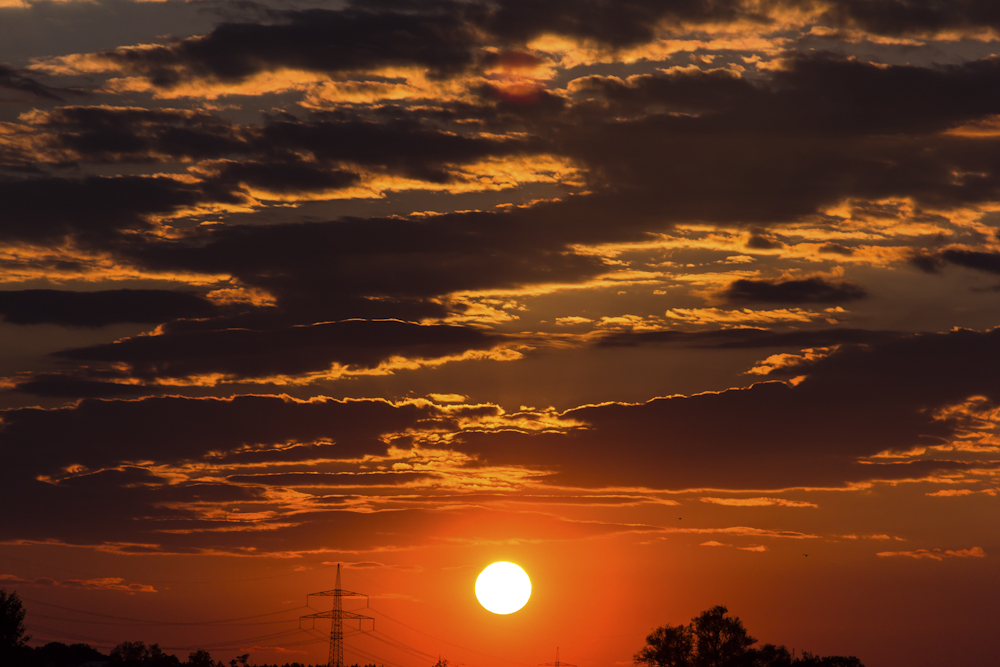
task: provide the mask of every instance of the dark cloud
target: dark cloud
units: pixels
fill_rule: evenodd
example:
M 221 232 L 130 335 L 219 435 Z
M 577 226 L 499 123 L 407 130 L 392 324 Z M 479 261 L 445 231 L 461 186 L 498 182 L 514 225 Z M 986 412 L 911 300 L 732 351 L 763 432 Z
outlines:
M 540 152 L 543 142 L 514 139 L 476 137 L 441 130 L 413 117 L 396 119 L 389 118 L 378 121 L 353 118 L 339 119 L 320 119 L 304 122 L 273 119 L 262 128 L 256 142 L 260 151 L 308 152 L 323 162 L 345 162 L 370 167 L 381 167 L 391 172 L 434 183 L 448 183 L 456 179 L 446 168 L 451 165 L 464 164 L 488 157 L 503 157 L 518 153 Z
M 393 66 L 421 66 L 438 77 L 456 73 L 473 66 L 479 42 L 475 28 L 466 15 L 477 11 L 476 4 L 452 4 L 448 11 L 410 12 L 370 11 L 354 8 L 339 10 L 315 9 L 274 13 L 278 21 L 272 24 L 242 23 L 222 23 L 206 35 L 140 49 L 125 48 L 102 52 L 98 55 L 129 74 L 148 77 L 153 84 L 162 88 L 172 88 L 185 81 L 198 78 L 229 82 L 240 81 L 259 73 L 287 68 L 330 74 Z
M 541 4 L 527 0 L 501 0 L 488 23 L 490 30 L 503 39 L 525 42 L 545 34 L 556 34 L 579 39 L 593 40 L 613 47 L 624 47 L 652 41 L 661 25 L 672 25 L 708 23 L 724 23 L 746 18 L 757 19 L 762 18 L 745 9 L 743 0 L 682 0 L 671 2 L 656 0 L 627 0 L 623 2 L 608 3 L 601 0 L 554 0 Z
M 899 332 L 856 329 L 830 329 L 807 331 L 776 332 L 764 329 L 740 328 L 686 332 L 677 330 L 657 331 L 631 331 L 606 334 L 597 340 L 599 346 L 611 347 L 656 344 L 670 344 L 687 347 L 699 347 L 729 349 L 780 348 L 797 350 L 812 347 L 825 347 L 844 344 L 869 344 L 887 341 L 905 335 Z
M 482 48 L 498 42 L 521 45 L 540 35 L 553 34 L 599 42 L 612 47 L 623 47 L 651 41 L 659 25 L 726 22 L 744 19 L 761 22 L 767 20 L 742 0 L 688 0 L 666 3 L 655 0 L 632 0 L 611 5 L 599 0 L 570 1 L 562 0 L 541 4 L 519 0 L 507 0 L 497 3 L 455 2 L 359 2 L 340 10 L 315 9 L 266 12 L 271 22 L 225 22 L 204 35 L 141 48 L 122 48 L 100 52 L 97 56 L 127 74 L 147 77 L 156 86 L 168 89 L 195 78 L 227 82 L 241 81 L 259 73 L 288 68 L 333 75 L 396 66 L 419 66 L 438 78 L 453 75 L 494 63 L 496 56 Z
M 436 359 L 475 350 L 486 350 L 505 342 L 503 337 L 467 327 L 444 325 L 420 325 L 393 320 L 385 321 L 349 320 L 261 331 L 231 329 L 210 331 L 189 331 L 151 336 L 141 336 L 106 344 L 57 352 L 55 356 L 64 360 L 126 364 L 133 376 L 148 380 L 217 374 L 243 379 L 324 372 L 336 364 L 358 369 L 371 369 L 395 357 L 414 359 Z
M 660 221 L 700 221 L 758 224 L 802 220 L 846 199 L 872 200 L 910 196 L 922 205 L 944 208 L 994 200 L 1000 197 L 1000 172 L 994 139 L 971 140 L 942 133 L 961 123 L 1000 112 L 1000 94 L 983 94 L 982 90 L 1000 91 L 1000 60 L 993 58 L 948 67 L 882 66 L 823 54 L 809 55 L 790 54 L 784 69 L 762 79 L 739 78 L 728 73 L 679 70 L 630 77 L 627 81 L 592 76 L 570 86 L 582 100 L 545 125 L 556 151 L 586 163 L 596 191 L 627 193 L 629 209 L 645 219 L 646 209 L 658 211 Z M 772 239 L 754 237 L 749 246 L 764 249 L 776 247 Z
M 956 65 L 925 67 L 910 65 L 885 66 L 828 53 L 808 54 L 789 52 L 783 66 L 766 78 L 756 80 L 720 69 L 710 70 L 686 69 L 634 76 L 625 81 L 611 77 L 584 77 L 572 83 L 577 93 L 598 94 L 616 111 L 636 113 L 654 108 L 671 112 L 708 114 L 729 119 L 727 123 L 718 127 L 782 130 L 786 133 L 818 132 L 840 135 L 927 133 L 948 129 L 960 123 L 994 113 L 1000 108 L 1000 95 L 994 87 L 1000 76 L 1000 59 L 992 57 Z
M 817 3 L 800 0 L 780 0 L 764 3 L 741 0 L 680 0 L 669 2 L 658 0 L 632 0 L 610 3 L 599 0 L 556 0 L 540 5 L 529 0 L 499 0 L 488 24 L 493 32 L 502 38 L 523 41 L 545 34 L 556 34 L 574 38 L 595 41 L 613 47 L 633 46 L 651 41 L 657 36 L 659 28 L 677 28 L 709 24 L 758 23 L 765 31 L 773 19 L 769 14 L 815 8 Z M 832 0 L 821 4 L 828 8 L 820 20 L 820 24 L 857 28 L 879 35 L 924 35 L 955 31 L 976 31 L 1000 27 L 1000 11 L 991 0 L 969 0 L 951 3 L 931 0 L 912 2 L 897 0 Z
M 570 433 L 533 435 L 510 433 L 462 435 L 456 446 L 495 465 L 531 465 L 553 472 L 552 483 L 595 487 L 638 486 L 659 489 L 702 488 L 764 489 L 794 486 L 835 485 L 871 478 L 872 472 L 857 463 L 857 458 L 891 447 L 907 447 L 928 435 L 943 436 L 946 430 L 907 410 L 892 412 L 843 400 L 831 402 L 831 396 L 815 397 L 781 383 L 763 383 L 748 389 L 702 394 L 685 398 L 656 399 L 641 405 L 610 404 L 567 411 L 564 416 L 588 426 Z
M 219 166 L 218 172 L 212 176 L 213 183 L 220 183 L 226 187 L 237 188 L 244 185 L 256 190 L 262 190 L 283 195 L 291 195 L 343 189 L 356 184 L 361 180 L 357 173 L 340 169 L 326 169 L 301 162 L 273 162 L 227 161 Z
M 225 452 L 247 446 L 264 449 L 293 442 L 334 441 L 332 453 L 336 458 L 353 458 L 368 454 L 384 454 L 388 445 L 379 436 L 405 430 L 420 421 L 441 415 L 433 405 L 412 404 L 396 405 L 380 400 L 337 401 L 325 399 L 302 402 L 276 396 L 243 395 L 228 399 L 159 397 L 136 400 L 105 400 L 85 399 L 70 407 L 53 409 L 25 408 L 4 411 L 0 440 L 0 454 L 8 471 L 31 475 L 30 471 L 57 473 L 67 466 L 80 465 L 94 471 L 132 461 L 157 461 L 165 463 L 202 460 L 209 452 Z
M 102 241 L 122 230 L 142 231 L 151 229 L 150 215 L 169 214 L 211 199 L 197 186 L 169 178 L 132 176 L 104 177 L 91 176 L 78 179 L 56 178 L 16 179 L 0 180 L 0 196 L 4 209 L 0 222 L 0 240 L 41 243 L 55 241 L 68 236 L 78 236 L 92 242 Z M 220 193 L 219 200 L 237 202 L 230 193 Z
M 317 487 L 328 486 L 339 487 L 395 485 L 434 478 L 435 474 L 410 471 L 397 471 L 399 472 L 331 473 L 301 472 L 229 475 L 226 480 L 233 483 L 247 483 L 274 486 Z
M 6 90 L 26 94 L 24 96 L 50 100 L 62 101 L 62 97 L 57 94 L 56 90 L 40 83 L 33 78 L 27 76 L 25 72 L 0 62 L 0 90 Z
M 86 292 L 77 292 L 53 290 L 22 290 L 0 291 L 0 314 L 6 322 L 17 324 L 56 324 L 65 326 L 96 327 L 125 322 L 146 323 L 159 323 L 180 318 L 205 318 L 218 315 L 220 310 L 213 302 L 191 293 L 162 290 L 144 290 L 123 289 Z
M 849 345 L 801 367 L 806 379 L 794 387 L 774 381 L 743 389 L 653 400 L 646 403 L 588 405 L 562 413 L 562 418 L 582 425 L 559 432 L 463 431 L 447 442 L 456 449 L 483 457 L 482 463 L 532 467 L 549 473 L 551 482 L 594 487 L 707 488 L 751 489 L 840 484 L 852 481 L 911 478 L 940 470 L 963 471 L 983 464 L 938 458 L 898 463 L 868 464 L 858 460 L 888 449 L 904 450 L 950 437 L 960 424 L 951 418 L 936 418 L 936 410 L 977 395 L 1000 401 L 1000 332 L 957 331 L 870 341 L 868 346 Z M 4 495 L 18 498 L 37 520 L 5 522 L 5 537 L 80 540 L 90 544 L 122 539 L 121 525 L 132 526 L 133 540 L 154 526 L 161 536 L 148 542 L 182 550 L 234 544 L 227 535 L 193 534 L 228 523 L 197 515 L 195 503 L 262 500 L 261 486 L 391 483 L 417 478 L 374 471 L 369 480 L 352 470 L 317 468 L 317 459 L 356 460 L 365 454 L 385 455 L 395 435 L 423 430 L 454 432 L 464 414 L 428 404 L 317 400 L 302 402 L 267 396 L 242 396 L 229 400 L 168 397 L 128 401 L 85 400 L 74 406 L 51 410 L 29 408 L 5 411 L 0 436 Z M 301 467 L 261 472 L 231 471 L 227 482 L 198 483 L 167 490 L 158 476 L 129 463 L 140 461 L 163 463 L 201 462 L 224 467 L 242 463 L 294 462 Z M 300 550 L 313 543 L 311 530 L 343 521 L 320 512 L 300 513 L 287 526 L 254 539 L 255 549 L 294 543 Z M 89 535 L 70 521 L 91 525 L 86 512 L 102 521 Z M 330 498 L 329 511 L 341 509 L 345 499 Z M 38 482 L 36 475 L 58 474 L 58 481 Z M 514 526 L 501 521 L 490 527 L 502 533 Z M 468 410 L 496 413 L 495 407 L 471 406 Z M 51 517 L 53 509 L 66 504 L 65 516 Z M 73 465 L 86 469 L 67 474 Z
M 839 303 L 863 299 L 868 296 L 867 292 L 858 285 L 844 281 L 831 281 L 818 277 L 798 280 L 764 280 L 740 279 L 732 282 L 722 294 L 730 303 L 773 303 L 784 304 Z
M 800 368 L 808 377 L 795 387 L 780 383 L 764 383 L 745 389 L 654 400 L 640 405 L 610 404 L 580 407 L 563 414 L 587 427 L 560 434 L 483 433 L 461 435 L 457 446 L 494 464 L 534 465 L 555 472 L 555 482 L 593 486 L 645 486 L 655 488 L 778 488 L 801 485 L 832 485 L 873 478 L 907 477 L 915 469 L 962 469 L 973 464 L 925 461 L 908 466 L 869 467 L 857 459 L 887 450 L 903 450 L 940 441 L 954 432 L 957 422 L 935 418 L 933 411 L 977 395 L 1000 401 L 1000 329 L 983 333 L 961 330 L 949 333 L 901 337 L 867 346 L 843 346 L 831 355 Z
M 72 375 L 64 375 L 56 373 L 41 373 L 15 383 L 12 390 L 16 392 L 49 398 L 100 398 L 148 395 L 155 392 L 155 388 L 145 387 L 138 385 L 96 380 Z
M 847 198 L 873 199 L 908 196 L 939 207 L 1000 199 L 1000 170 L 992 140 L 972 141 L 939 134 L 963 119 L 1000 112 L 1000 98 L 979 91 L 1000 90 L 1000 69 L 993 59 L 944 68 L 883 67 L 821 55 L 788 58 L 787 69 L 756 83 L 724 73 L 680 71 L 633 77 L 627 82 L 590 77 L 579 88 L 600 98 L 596 101 L 557 105 L 534 117 L 530 111 L 548 102 L 515 107 L 498 102 L 453 107 L 449 122 L 497 122 L 500 133 L 516 126 L 528 130 L 529 139 L 501 139 L 443 131 L 420 112 L 402 112 L 385 119 L 330 116 L 301 121 L 275 116 L 258 128 L 235 128 L 220 121 L 197 123 L 198 131 L 219 132 L 219 157 L 233 149 L 246 163 L 218 163 L 218 175 L 199 185 L 170 185 L 189 191 L 190 199 L 238 199 L 237 187 L 250 186 L 294 193 L 350 185 L 355 177 L 340 164 L 354 164 L 439 183 L 455 178 L 448 167 L 492 156 L 545 152 L 568 156 L 585 167 L 591 193 L 504 214 L 470 213 L 416 220 L 374 220 L 282 226 L 279 230 L 243 227 L 201 231 L 173 242 L 133 243 L 126 256 L 146 267 L 231 273 L 286 300 L 308 294 L 308 299 L 331 299 L 346 307 L 326 319 L 372 315 L 349 311 L 348 300 L 368 297 L 431 298 L 459 290 L 495 288 L 586 277 L 600 270 L 601 261 L 566 252 L 572 244 L 636 239 L 679 220 L 758 224 L 802 219 Z M 185 114 L 129 120 L 151 151 L 174 150 L 160 135 L 168 128 L 186 129 Z M 115 128 L 117 112 L 88 111 L 79 117 L 80 132 L 68 126 L 59 132 L 84 137 L 94 128 Z M 296 248 L 295 261 L 269 256 L 271 248 Z M 122 138 L 121 155 L 145 151 Z M 175 141 L 179 156 L 198 141 Z M 315 162 L 289 161 L 289 155 L 310 154 Z M 775 247 L 772 240 L 753 238 L 750 245 Z M 916 140 L 902 131 L 934 132 Z M 337 284 L 336 294 L 314 287 Z
M 487 158 L 536 153 L 543 147 L 542 141 L 517 138 L 485 137 L 451 132 L 413 115 L 397 118 L 371 118 L 349 113 L 327 114 L 305 121 L 286 115 L 267 117 L 262 125 L 237 125 L 209 112 L 172 109 L 113 108 L 105 107 L 60 107 L 34 118 L 33 125 L 46 131 L 49 145 L 69 152 L 81 161 L 105 163 L 228 159 L 199 170 L 208 171 L 207 182 L 216 189 L 235 190 L 242 185 L 286 194 L 311 192 L 342 188 L 357 183 L 359 176 L 342 165 L 379 170 L 437 184 L 455 182 L 454 167 Z
M 80 159 L 96 162 L 147 162 L 162 159 L 201 159 L 222 157 L 247 152 L 247 137 L 243 128 L 205 111 L 173 109 L 147 109 L 135 107 L 74 106 L 54 108 L 33 119 L 33 125 L 51 133 L 50 140 L 52 145 L 73 151 Z
M 572 253 L 533 219 L 533 214 L 520 211 L 509 213 L 463 213 L 411 219 L 349 219 L 320 223 L 303 223 L 274 226 L 245 225 L 195 231 L 174 241 L 136 242 L 121 246 L 122 257 L 154 270 L 186 270 L 207 273 L 228 273 L 246 284 L 259 287 L 277 296 L 281 306 L 289 302 L 301 303 L 303 299 L 333 306 L 364 298 L 392 299 L 421 308 L 420 301 L 460 291 L 516 287 L 544 282 L 576 281 L 606 271 L 606 264 L 599 258 Z M 571 219 L 559 224 L 569 228 Z
M 884 35 L 932 35 L 944 32 L 963 31 L 981 32 L 985 28 L 1000 28 L 1000 8 L 990 0 L 965 0 L 961 2 L 944 2 L 930 1 L 910 2 L 899 0 L 833 0 L 829 5 L 824 18 L 834 24 L 849 27 L 856 27 L 872 33 Z
M 938 257 L 948 263 L 980 271 L 996 274 L 1000 274 L 1000 253 L 994 252 L 984 252 L 950 249 L 939 253 Z
M 918 251 L 911 254 L 908 260 L 909 263 L 924 272 L 934 274 L 939 273 L 945 263 L 936 255 L 922 251 Z
M 927 273 L 938 274 L 946 265 L 950 264 L 988 273 L 1000 274 L 1000 253 L 954 249 L 947 249 L 939 252 L 931 253 L 923 250 L 915 252 L 909 257 L 909 263 Z
M 750 249 L 761 250 L 765 250 L 778 249 L 784 247 L 784 243 L 760 233 L 755 233 L 750 236 L 745 246 Z
M 820 252 L 848 256 L 853 255 L 855 252 L 853 248 L 837 243 L 832 242 L 823 244 L 820 248 Z

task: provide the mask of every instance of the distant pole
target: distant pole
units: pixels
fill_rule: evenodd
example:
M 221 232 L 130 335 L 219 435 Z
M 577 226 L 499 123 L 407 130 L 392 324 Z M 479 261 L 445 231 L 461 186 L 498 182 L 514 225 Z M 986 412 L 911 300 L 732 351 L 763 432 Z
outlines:
M 341 589 L 341 581 L 340 564 L 338 563 L 334 589 L 307 595 L 307 599 L 311 596 L 326 596 L 333 597 L 333 607 L 331 611 L 302 616 L 301 618 L 331 618 L 330 643 L 329 650 L 328 667 L 344 667 L 343 648 L 343 620 L 371 620 L 374 627 L 374 619 L 370 617 L 343 610 L 342 603 L 342 597 L 366 597 L 366 606 L 368 606 L 368 599 L 367 595 Z
M 576 667 L 578 666 L 569 663 L 561 662 L 559 658 L 559 648 L 557 645 L 556 654 L 556 661 L 553 663 L 541 663 L 541 667 Z

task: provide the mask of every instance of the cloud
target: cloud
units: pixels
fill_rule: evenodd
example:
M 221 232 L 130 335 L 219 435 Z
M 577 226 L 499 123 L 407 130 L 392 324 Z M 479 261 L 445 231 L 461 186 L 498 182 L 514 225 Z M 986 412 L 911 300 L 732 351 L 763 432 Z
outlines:
M 478 10 L 476 5 L 454 3 L 446 8 L 430 6 L 422 12 L 369 11 L 356 7 L 339 10 L 312 9 L 274 13 L 275 23 L 221 23 L 206 35 L 157 44 L 123 47 L 98 53 L 57 59 L 50 67 L 88 71 L 116 70 L 131 76 L 143 76 L 157 87 L 169 89 L 193 79 L 208 79 L 223 82 L 239 82 L 259 73 L 292 70 L 332 74 L 394 66 L 427 68 L 439 76 L 458 73 L 474 65 L 478 38 L 465 15 Z
M 798 501 L 779 498 L 764 497 L 744 498 L 732 498 L 702 497 L 699 501 L 707 503 L 727 506 L 740 507 L 758 507 L 771 506 L 794 507 L 802 507 L 817 508 L 819 505 L 805 501 Z
M 52 290 L 20 290 L 0 291 L 0 314 L 6 322 L 17 324 L 52 324 L 81 327 L 99 327 L 121 322 L 158 323 L 180 318 L 205 318 L 219 314 L 219 308 L 210 301 L 195 294 L 163 290 L 144 290 L 122 289 L 85 292 L 76 292 Z
M 0 89 L 24 94 L 25 97 L 61 101 L 62 99 L 53 88 L 43 85 L 33 78 L 29 77 L 26 72 L 16 69 L 0 62 Z
M 674 70 L 622 80 L 590 79 L 548 100 L 517 107 L 498 101 L 441 105 L 441 122 L 398 106 L 384 109 L 385 118 L 353 110 L 301 120 L 276 115 L 257 126 L 240 126 L 203 112 L 138 112 L 124 108 L 76 108 L 38 116 L 36 125 L 96 160 L 201 156 L 192 182 L 141 177 L 135 186 L 169 188 L 171 192 L 128 202 L 108 191 L 110 178 L 83 182 L 76 195 L 63 179 L 26 179 L 10 186 L 17 221 L 17 192 L 31 190 L 31 201 L 75 201 L 82 205 L 35 212 L 42 220 L 7 230 L 8 236 L 39 241 L 84 232 L 120 262 L 148 271 L 231 275 L 243 284 L 274 295 L 286 322 L 307 323 L 356 317 L 418 319 L 448 312 L 441 296 L 469 290 L 519 289 L 544 283 L 569 284 L 593 278 L 609 268 L 607 260 L 580 250 L 588 244 L 641 239 L 647 232 L 690 221 L 761 226 L 801 220 L 850 198 L 911 197 L 920 205 L 955 206 L 997 198 L 987 142 L 941 135 L 940 131 L 965 117 L 1000 112 L 1000 101 L 972 91 L 1000 89 L 1000 70 L 991 59 L 938 68 L 874 65 L 819 55 L 788 58 L 783 68 L 760 79 L 738 78 L 729 73 Z M 352 188 L 376 171 L 425 184 L 467 179 L 460 170 L 484 160 L 549 155 L 579 167 L 590 193 L 506 211 L 258 225 L 185 227 L 168 236 L 134 235 L 120 240 L 114 230 L 152 231 L 153 222 L 199 207 L 256 207 L 251 195 L 299 200 Z M 861 99 L 873 106 L 849 116 L 830 116 L 825 100 L 829 89 L 834 99 Z M 848 298 L 853 290 L 844 282 L 807 298 Z M 698 322 L 725 314 L 675 311 Z M 440 122 L 490 131 L 444 132 Z M 885 90 L 904 90 L 905 109 Z M 788 311 L 783 318 L 814 319 L 812 314 Z M 792 130 L 809 142 L 780 140 Z M 605 224 L 624 210 L 632 212 L 616 225 Z M 912 124 L 897 125 L 900 114 L 911 114 Z
M 609 77 L 585 80 L 569 90 L 594 99 L 570 106 L 550 133 L 565 154 L 592 168 L 599 185 L 627 188 L 634 221 L 656 210 L 660 221 L 726 223 L 757 227 L 806 219 L 850 198 L 870 200 L 910 197 L 918 206 L 943 209 L 997 199 L 997 174 L 987 166 L 990 141 L 956 143 L 941 133 L 966 119 L 997 113 L 1000 97 L 981 95 L 982 89 L 1000 77 L 1000 61 L 990 58 L 947 67 L 884 66 L 822 54 L 790 54 L 781 67 L 763 79 L 740 78 L 727 71 L 704 72 L 695 68 L 679 68 L 617 80 Z M 960 167 L 952 171 L 941 168 L 946 155 Z M 601 197 L 593 197 L 593 206 L 602 205 Z
M 835 486 L 871 480 L 917 480 L 944 470 L 958 474 L 984 466 L 976 460 L 925 459 L 872 463 L 885 450 L 906 451 L 926 441 L 944 442 L 962 426 L 938 410 L 973 396 L 1000 398 L 995 363 L 1000 332 L 956 332 L 897 337 L 862 346 L 843 346 L 805 367 L 806 378 L 795 386 L 772 382 L 741 389 L 632 404 L 612 403 L 582 406 L 568 411 L 506 415 L 497 406 L 366 400 L 298 400 L 269 396 L 238 396 L 231 399 L 152 397 L 136 400 L 86 400 L 58 409 L 23 408 L 4 411 L 0 440 L 1 500 L 34 509 L 5 523 L 2 539 L 55 539 L 76 543 L 112 545 L 121 552 L 218 549 L 228 553 L 252 545 L 260 553 L 323 548 L 321 534 L 333 530 L 364 531 L 364 546 L 415 544 L 430 535 L 462 534 L 474 542 L 605 533 L 625 529 L 611 525 L 577 526 L 541 518 L 520 529 L 529 515 L 482 505 L 502 502 L 503 493 L 523 492 L 526 485 L 588 488 L 587 497 L 608 489 L 620 505 L 621 488 L 684 489 L 748 489 Z M 739 498 L 704 495 L 713 504 L 809 506 L 760 492 Z M 805 537 L 738 527 L 684 530 L 748 536 Z M 395 498 L 349 490 L 373 485 L 388 490 L 400 484 L 412 498 Z M 465 525 L 488 517 L 489 526 Z
M 359 561 L 357 562 L 346 562 L 343 564 L 345 568 L 354 569 L 390 569 L 413 572 L 419 572 L 423 570 L 422 566 L 399 564 L 387 564 L 376 561 Z M 336 563 L 323 562 L 323 566 L 332 566 Z
M 940 259 L 952 264 L 972 269 L 994 274 L 1000 274 L 1000 253 L 994 252 L 983 252 L 953 249 L 942 251 L 938 256 Z
M 62 588 L 71 588 L 89 590 L 103 590 L 122 591 L 130 593 L 142 592 L 147 593 L 157 593 L 156 589 L 150 585 L 134 583 L 127 583 L 121 578 L 101 578 L 82 580 L 78 579 L 62 580 L 56 580 L 49 578 L 26 579 L 12 575 L 0 574 L 0 581 L 21 585 L 48 586 Z
M 827 8 L 823 18 L 837 25 L 856 27 L 874 34 L 889 35 L 912 35 L 919 36 L 945 34 L 981 34 L 987 29 L 1000 29 L 1000 18 L 989 0 L 973 0 L 959 4 L 944 3 L 931 5 L 903 3 L 892 0 L 877 0 L 873 2 L 865 2 L 857 0 L 833 0 L 827 4 Z
M 757 328 L 732 329 L 689 331 L 668 330 L 664 331 L 620 332 L 604 335 L 597 339 L 597 345 L 611 347 L 656 344 L 670 344 L 691 347 L 726 348 L 796 348 L 825 347 L 842 344 L 865 344 L 886 341 L 904 335 L 899 332 L 840 328 L 803 331 L 778 332 Z
M 585 486 L 638 486 L 656 488 L 780 489 L 796 486 L 831 486 L 872 479 L 920 478 L 938 470 L 969 470 L 975 463 L 931 459 L 901 463 L 862 464 L 859 459 L 888 450 L 905 451 L 924 442 L 943 442 L 961 426 L 955 420 L 935 419 L 929 408 L 949 406 L 975 395 L 1000 398 L 999 369 L 1000 329 L 983 333 L 961 330 L 945 334 L 928 334 L 887 340 L 867 347 L 843 346 L 799 370 L 807 377 L 793 387 L 782 383 L 761 383 L 745 389 L 659 399 L 637 404 L 612 403 L 571 409 L 560 415 L 585 426 L 561 433 L 466 433 L 456 438 L 456 447 L 496 465 L 532 465 L 551 472 L 552 482 Z
M 608 270 L 603 258 L 569 252 L 558 240 L 547 239 L 532 220 L 519 211 L 508 213 L 471 213 L 428 216 L 410 220 L 392 218 L 293 223 L 278 225 L 229 225 L 219 228 L 193 230 L 174 240 L 133 240 L 116 248 L 124 260 L 153 271 L 187 271 L 210 274 L 227 273 L 243 284 L 273 293 L 282 309 L 307 311 L 313 322 L 352 317 L 379 317 L 379 310 L 394 318 L 393 309 L 411 303 L 427 312 L 444 313 L 441 305 L 426 302 L 455 292 L 510 288 L 539 283 L 568 283 L 592 277 Z
M 13 379 L 12 391 L 43 397 L 56 398 L 95 398 L 140 396 L 155 393 L 156 389 L 134 384 L 95 379 L 77 374 L 39 373 L 27 377 Z M 119 379 L 127 379 L 117 374 Z
M 733 303 L 771 303 L 794 304 L 823 303 L 842 303 L 866 298 L 869 294 L 858 285 L 844 281 L 828 281 L 819 277 L 798 280 L 764 280 L 740 279 L 731 283 L 723 293 L 724 298 Z
M 0 241 L 19 241 L 42 244 L 56 242 L 70 235 L 93 243 L 102 242 L 122 231 L 147 231 L 153 228 L 153 217 L 173 214 L 200 204 L 219 200 L 235 203 L 239 200 L 227 193 L 218 198 L 210 197 L 195 185 L 171 178 L 132 176 L 105 177 L 90 176 L 78 179 L 54 177 L 13 179 L 0 179 L 0 200 L 4 201 L 4 215 L 0 221 Z
M 377 399 L 358 401 L 321 399 L 298 401 L 286 397 L 242 395 L 230 399 L 165 397 L 115 401 L 85 399 L 71 407 L 53 409 L 25 408 L 4 411 L 0 439 L 4 444 L 2 456 L 9 470 L 30 470 L 52 474 L 73 464 L 93 471 L 128 461 L 154 461 L 165 464 L 201 459 L 211 452 L 224 453 L 249 448 L 265 458 L 281 459 L 279 446 L 297 442 L 334 441 L 338 458 L 349 458 L 371 454 L 385 454 L 388 444 L 378 436 L 411 428 L 416 421 L 442 414 L 430 402 L 395 404 Z
M 247 152 L 247 130 L 208 111 L 164 108 L 154 109 L 101 105 L 97 106 L 66 106 L 45 110 L 36 110 L 23 117 L 28 127 L 44 133 L 51 144 L 67 152 L 74 159 L 101 163 L 161 161 L 171 159 L 204 159 Z
M 169 163 L 177 160 L 192 163 L 187 174 L 198 181 L 207 196 L 225 199 L 236 192 L 262 199 L 295 201 L 349 196 L 374 197 L 386 190 L 434 187 L 473 190 L 485 187 L 511 187 L 519 182 L 542 178 L 552 168 L 568 172 L 573 168 L 538 155 L 543 145 L 538 141 L 498 134 L 490 136 L 451 133 L 419 117 L 373 118 L 363 112 L 300 121 L 289 114 L 267 117 L 262 125 L 241 125 L 204 110 L 152 109 L 104 106 L 64 107 L 24 115 L 25 125 L 14 126 L 33 138 L 37 160 L 61 166 L 74 160 L 98 163 Z M 571 180 L 566 172 L 559 176 Z
M 493 33 L 506 39 L 524 42 L 546 34 L 554 34 L 581 40 L 591 40 L 610 47 L 617 48 L 650 42 L 656 37 L 660 26 L 692 25 L 735 22 L 742 19 L 754 19 L 758 17 L 743 0 L 724 0 L 717 2 L 662 3 L 655 0 L 638 0 L 618 6 L 611 6 L 597 0 L 556 0 L 547 4 L 543 9 L 528 0 L 502 0 L 487 24 Z
M 983 558 L 987 555 L 981 547 L 973 547 L 968 549 L 955 550 L 927 549 L 920 549 L 912 551 L 896 551 L 878 552 L 876 555 L 880 557 L 905 557 L 917 559 L 928 559 L 940 561 L 946 558 Z
M 806 323 L 829 316 L 815 311 L 811 311 L 799 308 L 788 308 L 772 310 L 754 310 L 747 308 L 741 310 L 713 308 L 673 308 L 666 311 L 666 317 L 689 324 L 703 325 L 708 324 L 730 323 L 737 324 L 762 324 L 787 322 Z
M 469 328 L 446 325 L 421 325 L 394 320 L 348 320 L 259 331 L 236 329 L 168 332 L 152 336 L 140 336 L 105 344 L 56 352 L 55 356 L 62 360 L 127 365 L 130 376 L 148 381 L 205 376 L 220 379 L 253 379 L 326 373 L 338 367 L 349 369 L 373 369 L 399 358 L 399 366 L 405 366 L 406 361 L 437 360 L 462 355 L 471 351 L 485 352 L 504 343 L 504 337 Z
M 247 483 L 261 485 L 288 487 L 348 487 L 393 486 L 414 482 L 422 482 L 434 477 L 432 474 L 412 471 L 397 471 L 393 472 L 350 472 L 334 473 L 306 472 L 286 473 L 276 472 L 257 474 L 229 475 L 226 480 L 235 483 Z

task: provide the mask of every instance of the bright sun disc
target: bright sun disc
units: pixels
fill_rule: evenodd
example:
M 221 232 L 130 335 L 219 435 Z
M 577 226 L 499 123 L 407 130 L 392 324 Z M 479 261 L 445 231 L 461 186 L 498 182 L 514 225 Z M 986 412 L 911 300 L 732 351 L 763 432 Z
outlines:
M 495 562 L 484 569 L 477 579 L 475 589 L 477 598 L 482 606 L 489 611 L 496 614 L 510 614 L 519 610 L 526 604 L 531 594 L 531 583 L 529 578 L 522 568 L 512 562 Z

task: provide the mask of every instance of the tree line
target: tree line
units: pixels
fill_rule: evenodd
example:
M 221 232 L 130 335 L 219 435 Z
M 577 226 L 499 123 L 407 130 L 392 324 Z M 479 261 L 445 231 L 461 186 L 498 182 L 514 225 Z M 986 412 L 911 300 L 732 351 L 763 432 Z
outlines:
M 853 656 L 817 656 L 804 651 L 801 656 L 793 656 L 786 647 L 767 644 L 754 648 L 757 640 L 749 635 L 738 617 L 729 615 L 726 606 L 716 606 L 696 616 L 688 625 L 663 625 L 647 636 L 645 646 L 634 655 L 634 664 L 649 667 L 864 667 L 860 660 Z
M 805 652 L 795 657 L 783 646 L 767 644 L 756 647 L 757 640 L 749 635 L 738 617 L 729 615 L 727 607 L 717 606 L 698 615 L 687 625 L 665 625 L 656 629 L 646 637 L 645 644 L 633 657 L 636 667 L 865 667 L 855 656 L 818 656 Z M 215 661 L 208 651 L 200 649 L 190 653 L 185 663 L 174 655 L 166 653 L 156 644 L 147 645 L 140 641 L 119 643 L 108 656 L 86 644 L 66 645 L 55 641 L 40 647 L 31 647 L 24 623 L 25 611 L 16 592 L 9 594 L 0 587 L 0 667 L 79 667 L 86 664 L 106 662 L 111 667 L 227 667 L 222 661 Z M 294 662 L 285 664 L 249 663 L 250 655 L 244 654 L 230 660 L 228 667 L 325 667 Z M 433 667 L 447 667 L 449 661 L 440 659 Z

